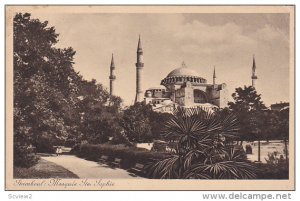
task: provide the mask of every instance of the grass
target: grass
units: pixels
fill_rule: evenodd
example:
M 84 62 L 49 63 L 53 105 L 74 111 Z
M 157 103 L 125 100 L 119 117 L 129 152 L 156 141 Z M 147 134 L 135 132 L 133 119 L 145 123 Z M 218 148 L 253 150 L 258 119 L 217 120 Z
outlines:
M 54 163 L 47 161 L 43 159 L 40 159 L 38 163 L 35 165 L 29 168 L 14 167 L 14 178 L 16 179 L 18 178 L 31 179 L 40 178 L 38 179 L 45 178 L 79 178 L 77 175 L 70 171 Z

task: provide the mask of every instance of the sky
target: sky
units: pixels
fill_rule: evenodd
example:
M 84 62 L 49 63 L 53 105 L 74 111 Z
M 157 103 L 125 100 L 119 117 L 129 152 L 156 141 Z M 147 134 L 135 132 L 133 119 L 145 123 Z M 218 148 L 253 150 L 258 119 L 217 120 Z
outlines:
M 140 33 L 144 57 L 144 72 L 143 89 L 159 86 L 161 81 L 172 70 L 181 66 L 183 60 L 187 67 L 197 71 L 201 77 L 207 79 L 208 83 L 212 83 L 213 67 L 216 67 L 217 83 L 226 83 L 229 91 L 229 99 L 236 88 L 251 84 L 251 72 L 253 55 L 255 55 L 257 76 L 256 87 L 258 93 L 262 95 L 262 99 L 267 106 L 280 101 L 289 101 L 289 15 L 284 13 L 278 14 L 237 14 L 223 13 L 213 14 L 195 13 L 187 14 L 183 13 L 169 14 L 139 14 L 125 13 L 121 14 L 87 13 L 64 13 L 50 13 L 32 12 L 32 18 L 49 21 L 49 26 L 54 26 L 59 36 L 58 47 L 71 47 L 76 51 L 74 68 L 87 80 L 95 79 L 106 87 L 109 88 L 109 70 L 111 58 L 113 52 L 116 69 L 115 94 L 121 97 L 125 104 L 132 104 L 135 98 L 136 54 L 138 39 Z

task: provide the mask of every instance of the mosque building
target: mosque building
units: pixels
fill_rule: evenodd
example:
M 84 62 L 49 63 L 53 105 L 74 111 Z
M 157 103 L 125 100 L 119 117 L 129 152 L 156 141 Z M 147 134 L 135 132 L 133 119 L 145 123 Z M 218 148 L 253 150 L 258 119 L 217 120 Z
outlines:
M 221 84 L 216 84 L 216 74 L 214 68 L 213 79 L 213 83 L 209 84 L 206 79 L 202 77 L 195 71 L 187 67 L 183 62 L 181 67 L 173 70 L 164 78 L 161 81 L 161 87 L 152 88 L 145 90 L 145 102 L 152 105 L 153 110 L 161 112 L 171 112 L 175 106 L 180 106 L 188 108 L 197 107 L 208 108 L 219 107 L 223 107 L 227 106 L 227 101 L 228 93 L 227 88 L 225 83 Z
M 216 108 L 214 107 L 222 108 L 227 106 L 228 100 L 228 91 L 225 83 L 217 84 L 216 81 L 216 72 L 214 67 L 213 71 L 213 83 L 208 83 L 206 79 L 202 77 L 194 70 L 186 66 L 183 61 L 182 66 L 171 71 L 166 77 L 162 79 L 159 87 L 153 87 L 143 91 L 142 85 L 143 81 L 143 70 L 144 66 L 143 59 L 143 52 L 141 38 L 139 37 L 137 50 L 136 73 L 136 87 L 135 102 L 144 102 L 151 105 L 154 111 L 163 112 L 171 112 L 178 106 L 189 108 L 197 107 L 208 108 Z M 115 81 L 116 77 L 114 73 L 115 66 L 114 65 L 113 56 L 112 59 L 110 69 L 110 93 L 113 94 L 113 82 Z M 252 78 L 252 85 L 253 87 L 256 79 L 255 71 L 256 67 L 254 58 L 253 57 Z

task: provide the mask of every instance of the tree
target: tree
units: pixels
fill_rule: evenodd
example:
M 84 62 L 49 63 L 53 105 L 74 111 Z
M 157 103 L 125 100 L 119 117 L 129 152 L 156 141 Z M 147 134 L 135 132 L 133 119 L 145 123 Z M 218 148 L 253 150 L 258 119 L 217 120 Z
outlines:
M 124 130 L 125 134 L 131 142 L 146 142 L 151 140 L 151 126 L 149 117 L 148 117 L 150 112 L 152 112 L 151 106 L 150 105 L 146 105 L 143 103 L 135 103 L 135 104 L 126 109 L 123 113 L 122 119 L 121 119 L 120 123 L 122 127 Z
M 252 86 L 244 86 L 244 88 L 236 88 L 235 93 L 232 94 L 234 101 L 228 103 L 229 109 L 235 113 L 240 123 L 240 133 L 241 133 L 240 137 L 241 143 L 245 140 L 254 140 L 258 139 L 258 135 L 261 135 L 263 128 L 265 119 L 264 118 L 264 112 L 267 108 L 262 101 L 260 96 Z M 253 127 L 253 122 L 257 126 Z
M 283 139 L 285 147 L 285 149 L 284 150 L 287 163 L 288 165 L 288 149 L 289 131 L 289 108 L 288 108 L 281 110 L 279 113 L 279 129 L 278 129 L 280 134 Z
M 108 92 L 105 90 L 101 84 L 97 84 L 95 79 L 88 81 L 82 80 L 79 86 L 79 90 L 78 94 L 80 98 L 77 106 L 81 117 L 81 124 L 80 130 L 82 134 L 80 138 L 79 136 L 76 141 L 78 143 L 83 140 L 86 140 L 90 143 L 96 144 L 97 143 L 104 143 L 108 141 L 110 137 L 116 136 L 117 134 L 121 132 L 121 127 L 119 126 L 120 116 L 120 109 L 122 100 L 118 97 L 114 96 L 110 96 Z
M 151 138 L 154 139 L 160 140 L 164 140 L 163 136 L 162 135 L 164 124 L 172 115 L 168 113 L 166 113 L 156 112 L 151 109 L 152 110 L 148 110 L 146 114 L 148 117 L 150 122 L 151 130 Z
M 74 120 L 77 116 L 74 107 L 77 100 L 76 98 L 77 82 L 80 78 L 73 68 L 73 57 L 75 52 L 72 48 L 58 49 L 54 47 L 58 40 L 54 27 L 47 27 L 48 21 L 41 22 L 37 19 L 31 19 L 28 13 L 23 14 L 19 13 L 14 17 L 14 101 L 15 141 L 17 142 L 21 134 L 19 129 L 21 125 L 26 125 L 30 136 L 23 136 L 27 139 L 23 142 L 27 145 L 31 144 L 35 145 L 39 150 L 38 151 L 52 151 L 50 150 L 40 150 L 44 146 L 39 144 L 42 138 L 50 143 L 55 141 L 65 140 L 69 132 L 75 127 Z
M 37 152 L 51 152 L 54 144 L 64 145 L 67 140 L 69 145 L 79 142 L 83 139 L 87 139 L 91 142 L 98 143 L 107 141 L 109 137 L 114 135 L 119 132 L 120 126 L 118 125 L 120 105 L 122 101 L 119 97 L 110 96 L 101 84 L 96 83 L 96 80 L 88 81 L 84 80 L 73 68 L 73 59 L 75 52 L 71 47 L 62 49 L 54 47 L 58 40 L 58 35 L 55 31 L 55 27 L 48 27 L 48 21 L 42 22 L 37 19 L 32 19 L 29 13 L 22 14 L 18 13 L 14 18 L 14 54 L 14 148 L 16 153 L 15 158 L 22 158 L 21 154 L 29 152 L 27 148 L 34 144 Z M 14 163 L 20 165 L 20 162 Z M 20 148 L 24 150 L 17 150 Z
M 13 35 L 14 47 L 13 45 L 14 94 L 14 164 L 21 166 L 29 166 L 33 164 L 28 161 L 26 157 L 31 154 L 28 147 L 35 146 L 37 151 L 44 152 L 52 151 L 53 144 L 62 143 L 71 135 L 76 135 L 79 127 L 80 117 L 76 106 L 78 102 L 77 94 L 79 81 L 83 79 L 73 70 L 73 57 L 76 53 L 71 47 L 62 49 L 53 46 L 58 42 L 58 35 L 55 31 L 55 27 L 48 27 L 48 21 L 42 22 L 37 19 L 31 19 L 30 13 L 17 13 L 14 18 L 13 28 L 14 30 Z
M 268 141 L 274 139 L 281 139 L 279 128 L 280 126 L 280 122 L 279 113 L 278 111 L 270 110 L 265 110 L 264 115 L 265 115 L 264 120 L 265 118 L 264 124 L 265 124 L 263 128 L 264 128 L 263 133 L 263 139 Z

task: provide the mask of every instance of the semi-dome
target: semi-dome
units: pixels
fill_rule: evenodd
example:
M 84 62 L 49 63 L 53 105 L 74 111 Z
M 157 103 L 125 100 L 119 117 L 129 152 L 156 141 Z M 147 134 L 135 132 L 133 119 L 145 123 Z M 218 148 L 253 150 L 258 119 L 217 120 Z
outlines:
M 198 73 L 195 71 L 186 67 L 182 67 L 175 69 L 168 74 L 167 77 L 182 76 L 189 76 L 200 77 Z

